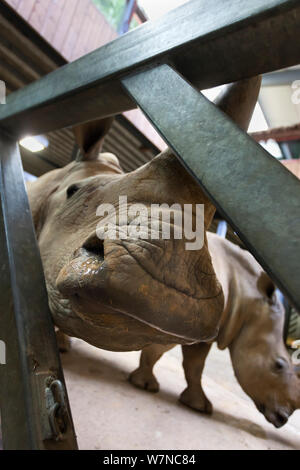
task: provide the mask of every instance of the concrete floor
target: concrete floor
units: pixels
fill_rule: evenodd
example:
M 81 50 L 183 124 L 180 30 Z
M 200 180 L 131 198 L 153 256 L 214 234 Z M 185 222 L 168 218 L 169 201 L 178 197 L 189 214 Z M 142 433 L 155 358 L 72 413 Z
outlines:
M 77 339 L 72 339 L 72 351 L 62 356 L 63 363 L 79 445 L 79 449 L 155 449 L 159 450 L 168 449 L 300 449 L 300 409 L 291 417 L 287 425 L 278 430 L 268 423 L 241 389 L 234 378 L 228 353 L 213 348 L 209 356 L 205 370 L 204 386 L 208 396 L 214 405 L 214 412 L 212 416 L 205 416 L 178 403 L 177 398 L 185 386 L 183 371 L 181 365 L 181 352 L 178 347 L 165 354 L 156 366 L 155 371 L 161 386 L 160 393 L 154 394 L 137 389 L 127 382 L 128 374 L 137 367 L 139 356 L 138 352 L 124 353 L 113 353 L 97 349 Z

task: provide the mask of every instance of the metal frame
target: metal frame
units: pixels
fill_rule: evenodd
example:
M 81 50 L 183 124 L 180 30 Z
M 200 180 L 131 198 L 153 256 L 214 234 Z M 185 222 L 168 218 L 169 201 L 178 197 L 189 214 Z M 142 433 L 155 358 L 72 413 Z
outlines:
M 51 407 L 47 405 L 48 400 L 46 396 L 47 390 L 52 382 L 59 381 L 65 395 L 65 385 L 59 357 L 54 329 L 48 306 L 46 289 L 43 276 L 43 271 L 34 232 L 27 196 L 24 184 L 22 167 L 17 143 L 1 132 L 0 147 L 0 193 L 1 197 L 0 220 L 0 236 L 1 258 L 0 281 L 1 288 L 0 307 L 0 325 L 1 339 L 5 341 L 7 364 L 0 366 L 1 415 L 4 449 L 43 449 L 54 448 L 59 449 L 76 448 L 76 440 L 68 401 L 66 395 L 62 403 L 54 398 Z M 60 437 L 51 424 L 59 419 L 63 420 L 65 429 Z
M 28 133 L 39 134 L 89 120 L 119 113 L 137 106 L 121 86 L 120 79 L 129 74 L 143 68 L 163 63 L 170 63 L 197 88 L 202 89 L 294 65 L 299 63 L 299 50 L 296 39 L 299 35 L 300 9 L 299 0 L 227 0 L 228 5 L 224 6 L 224 0 L 192 0 L 154 22 L 148 22 L 84 57 L 58 69 L 39 80 L 8 96 L 7 105 L 0 108 L 0 126 L 17 137 Z
M 237 231 L 245 244 L 299 310 L 300 294 L 296 284 L 299 277 L 297 254 L 300 250 L 298 210 L 300 182 L 266 152 L 256 144 L 218 109 L 208 102 L 193 86 L 201 89 L 275 70 L 300 63 L 299 37 L 300 7 L 298 0 L 228 0 L 227 4 L 222 0 L 192 0 L 155 22 L 146 24 L 81 59 L 67 65 L 8 97 L 6 105 L 0 107 L 1 200 L 3 213 L 0 219 L 0 248 L 3 255 L 3 268 L 0 272 L 1 284 L 1 320 L 8 344 L 9 361 L 1 378 L 1 388 L 10 397 L 6 408 L 2 400 L 5 448 L 45 448 L 45 442 L 63 443 L 71 449 L 76 446 L 68 405 L 63 406 L 61 393 L 55 398 L 58 379 L 61 391 L 64 385 L 47 304 L 41 266 L 21 174 L 20 158 L 15 141 L 26 133 L 36 134 L 115 114 L 140 106 L 186 167 L 204 189 L 218 209 Z M 69 439 L 55 442 L 49 428 L 49 408 L 57 404 L 64 410 L 64 419 L 69 421 Z

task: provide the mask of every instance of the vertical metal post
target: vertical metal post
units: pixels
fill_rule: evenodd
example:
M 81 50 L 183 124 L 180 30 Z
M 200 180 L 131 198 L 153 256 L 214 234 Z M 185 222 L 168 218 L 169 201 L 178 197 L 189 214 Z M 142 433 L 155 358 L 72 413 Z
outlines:
M 17 143 L 12 140 L 1 132 L 0 137 L 0 294 L 0 339 L 6 343 L 6 364 L 0 365 L 0 401 L 3 437 L 4 449 L 76 449 L 77 445 L 57 347 L 55 334 L 47 299 L 42 267 L 23 178 L 22 167 Z

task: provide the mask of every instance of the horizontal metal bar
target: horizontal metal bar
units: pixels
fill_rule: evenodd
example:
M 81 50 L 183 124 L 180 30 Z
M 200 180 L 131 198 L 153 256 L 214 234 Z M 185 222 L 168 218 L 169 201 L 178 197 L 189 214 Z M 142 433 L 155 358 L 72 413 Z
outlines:
M 76 449 L 76 441 L 70 411 L 67 403 L 68 419 L 67 428 L 64 441 L 51 440 L 51 432 L 47 414 L 45 391 L 45 379 L 50 376 L 64 383 L 52 320 L 49 308 L 41 261 L 37 245 L 23 178 L 23 173 L 17 144 L 0 132 L 0 246 L 1 258 L 0 281 L 0 339 L 6 343 L 6 364 L 0 366 L 0 393 L 3 440 L 5 449 Z
M 167 62 L 171 63 L 195 85 L 200 89 L 229 82 L 300 63 L 299 35 L 300 9 L 299 0 L 232 0 L 225 2 L 221 0 L 192 0 L 157 20 L 147 23 L 80 59 L 57 70 L 21 90 L 8 96 L 6 105 L 0 107 L 0 126 L 17 136 L 28 133 L 36 134 L 53 130 L 96 118 L 119 113 L 134 107 L 135 103 L 129 98 L 119 84 L 119 80 L 125 75 L 142 67 Z
M 167 65 L 163 65 L 124 79 L 123 85 L 183 163 L 188 171 L 195 177 L 217 208 L 236 231 L 247 247 L 273 279 L 281 290 L 284 291 L 296 308 L 300 311 L 300 292 L 299 288 L 300 268 L 299 260 L 300 246 L 300 181 L 281 164 L 238 127 L 214 105 L 188 83 L 175 71 Z

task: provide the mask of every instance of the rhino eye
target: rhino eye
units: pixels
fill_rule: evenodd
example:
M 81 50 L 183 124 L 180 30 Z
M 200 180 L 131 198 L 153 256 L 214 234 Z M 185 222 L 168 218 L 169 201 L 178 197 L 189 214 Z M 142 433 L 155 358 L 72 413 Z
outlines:
M 287 366 L 287 363 L 285 359 L 281 358 L 277 358 L 275 362 L 275 367 L 276 371 L 280 371 L 284 370 Z
M 71 185 L 67 188 L 66 195 L 67 193 L 67 198 L 69 198 L 73 196 L 73 194 L 74 194 L 80 189 L 78 185 L 77 184 L 73 184 Z

